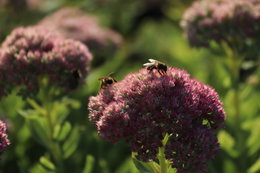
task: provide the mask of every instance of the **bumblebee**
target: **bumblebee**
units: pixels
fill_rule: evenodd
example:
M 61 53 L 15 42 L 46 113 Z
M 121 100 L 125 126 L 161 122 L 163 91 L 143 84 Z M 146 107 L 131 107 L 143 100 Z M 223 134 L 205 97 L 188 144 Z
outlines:
M 101 88 L 105 88 L 109 86 L 110 86 L 116 82 L 118 82 L 112 77 L 110 76 L 114 73 L 112 72 L 107 75 L 98 79 L 99 80 L 101 81 Z
M 149 72 L 153 71 L 153 69 L 156 69 L 159 73 L 161 75 L 166 74 L 167 69 L 167 65 L 166 64 L 159 61 L 153 59 L 149 59 L 150 62 L 148 63 L 143 64 L 144 67 L 147 67 L 147 70 L 149 70 Z
M 72 91 L 73 90 L 76 89 L 79 85 L 80 84 L 81 72 L 80 74 L 79 70 L 74 70 L 70 75 L 68 79 L 69 87 Z

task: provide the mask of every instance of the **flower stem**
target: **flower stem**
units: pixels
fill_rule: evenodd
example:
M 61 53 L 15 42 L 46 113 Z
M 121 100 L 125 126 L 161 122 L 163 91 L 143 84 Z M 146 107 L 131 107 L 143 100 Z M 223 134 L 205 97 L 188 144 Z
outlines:
M 164 147 L 160 147 L 159 150 L 159 154 L 158 155 L 159 161 L 161 172 L 162 173 L 167 173 L 167 166 L 164 151 L 165 153 L 165 148 Z
M 241 115 L 240 108 L 241 104 L 240 95 L 240 76 L 239 74 L 242 63 L 244 59 L 244 56 L 240 54 L 239 53 L 236 49 L 232 48 L 229 48 L 229 51 L 226 51 L 228 57 L 228 61 L 227 64 L 230 72 L 231 82 L 231 86 L 234 92 L 233 95 L 232 101 L 233 111 L 234 109 L 233 115 L 235 119 L 235 124 L 237 128 L 236 135 L 237 146 L 237 150 L 239 150 L 242 154 L 244 151 L 244 147 L 245 143 L 242 130 L 241 127 Z M 244 171 L 244 158 L 239 160 L 239 164 L 242 171 L 243 173 Z
M 52 112 L 52 111 L 54 107 L 53 100 L 53 95 L 54 97 L 56 91 L 54 87 L 49 87 L 48 82 L 43 80 L 42 82 L 41 80 L 42 97 L 41 98 L 42 104 L 41 106 L 37 104 L 35 100 L 27 98 L 27 103 L 32 106 L 33 109 L 39 113 L 45 120 L 46 126 L 47 126 L 46 131 L 48 139 L 47 144 L 48 142 L 48 146 L 47 146 L 53 160 L 54 160 L 56 167 L 57 173 L 65 173 L 65 171 L 63 161 L 62 151 L 59 142 L 54 140 L 53 138 L 55 123 L 55 116 Z
M 50 110 L 51 110 L 53 105 L 52 104 L 49 99 L 45 99 L 45 100 L 43 103 L 43 107 L 42 107 L 35 102 L 35 100 L 27 98 L 27 103 L 42 116 L 45 118 L 47 125 L 48 128 L 45 129 L 47 129 L 48 143 L 48 149 L 52 156 L 55 162 L 58 167 L 58 172 L 63 173 L 64 173 L 64 169 L 62 159 L 61 150 L 59 144 L 55 141 L 54 141 L 52 137 L 54 130 L 54 126 L 52 121 L 51 114 Z
M 233 45 L 233 47 L 225 45 L 223 45 L 223 49 L 225 50 L 227 57 L 227 67 L 228 67 L 231 79 L 231 86 L 234 92 L 233 97 L 233 105 L 234 115 L 237 127 L 240 128 L 240 122 L 241 124 L 240 115 L 240 78 L 239 74 L 240 68 L 244 59 L 244 56 L 239 54 L 239 52 Z
M 162 147 L 159 148 L 159 152 L 157 157 L 158 157 L 159 162 L 160 166 L 160 170 L 161 172 L 159 173 L 167 173 L 168 171 L 168 165 L 167 161 L 165 157 L 165 147 L 168 140 L 170 136 L 171 135 L 166 134 L 162 142 Z
M 54 140 L 53 139 L 54 128 L 55 124 L 53 121 L 53 116 L 55 115 L 52 115 L 51 110 L 53 110 L 53 100 L 52 98 L 54 91 L 55 93 L 54 88 L 48 88 L 50 89 L 46 91 L 46 94 L 43 101 L 43 106 L 46 111 L 46 121 L 48 126 L 49 132 L 49 139 L 50 151 L 55 162 L 57 166 L 57 172 L 60 173 L 64 173 L 64 168 L 62 154 L 60 146 L 58 142 Z
M 239 88 L 240 84 L 239 77 L 239 72 L 242 61 L 240 60 L 243 58 L 239 58 L 238 54 L 234 51 L 234 55 L 230 57 L 230 69 L 231 75 L 232 87 L 234 91 L 233 100 L 234 116 L 235 114 L 236 120 L 236 124 L 240 129 L 240 103 Z

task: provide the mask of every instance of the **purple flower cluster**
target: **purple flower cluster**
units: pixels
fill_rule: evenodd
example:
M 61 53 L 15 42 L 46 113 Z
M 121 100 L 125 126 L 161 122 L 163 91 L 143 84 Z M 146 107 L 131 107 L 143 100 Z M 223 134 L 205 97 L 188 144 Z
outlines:
M 4 122 L 0 120 L 0 156 L 9 144 L 10 146 L 10 143 L 8 139 L 7 140 L 6 126 Z
M 97 126 L 99 136 L 110 141 L 115 142 L 121 139 L 125 140 L 128 144 L 133 152 L 137 153 L 139 159 L 143 161 L 156 160 L 156 156 L 158 152 L 158 148 L 162 146 L 162 140 L 166 134 L 171 135 L 166 145 L 165 156 L 171 162 L 172 166 L 178 169 L 178 173 L 197 172 L 204 172 L 206 168 L 208 161 L 213 158 L 219 149 L 219 146 L 215 132 L 218 128 L 222 127 L 225 119 L 225 113 L 222 106 L 222 103 L 214 89 L 194 79 L 190 78 L 186 71 L 175 68 L 168 68 L 167 75 L 160 75 L 157 71 L 151 72 L 143 68 L 139 72 L 127 75 L 123 80 L 101 90 L 97 96 L 91 97 L 88 107 L 90 113 L 88 118 Z
M 208 47 L 210 41 L 214 41 L 218 43 L 223 41 L 232 46 L 235 43 L 233 42 L 246 44 L 246 40 L 249 39 L 253 40 L 260 37 L 260 27 L 259 29 L 260 21 L 260 0 L 203 0 L 192 3 L 194 4 L 184 13 L 181 25 L 184 30 L 187 37 L 191 45 L 195 47 Z
M 1 96 L 8 94 L 15 86 L 25 86 L 28 91 L 38 90 L 40 77 L 47 76 L 51 84 L 66 89 L 70 89 L 70 83 L 75 71 L 81 74 L 78 78 L 78 82 L 83 81 L 83 78 L 87 75 L 89 62 L 91 61 L 92 57 L 87 47 L 83 44 L 77 41 L 65 39 L 61 36 L 50 31 L 48 29 L 41 26 L 36 26 L 32 27 L 21 27 L 14 30 L 11 33 L 5 40 L 0 48 L 0 80 Z
M 40 23 L 41 25 L 45 25 L 57 31 L 67 38 L 71 38 L 82 42 L 88 46 L 92 51 L 100 51 L 100 49 L 115 48 L 122 42 L 122 36 L 117 33 L 109 29 L 103 28 L 100 25 L 96 17 L 86 14 L 82 11 L 76 8 L 63 8 L 52 14 L 44 18 Z

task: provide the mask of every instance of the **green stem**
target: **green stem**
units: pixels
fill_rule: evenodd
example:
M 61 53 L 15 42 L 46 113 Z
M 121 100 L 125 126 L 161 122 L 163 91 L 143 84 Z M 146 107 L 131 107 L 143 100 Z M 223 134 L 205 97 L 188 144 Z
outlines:
M 38 112 L 39 112 L 41 116 L 45 118 L 47 127 L 46 129 L 48 137 L 48 149 L 56 165 L 57 171 L 59 173 L 63 173 L 65 172 L 64 169 L 63 161 L 62 152 L 61 148 L 58 142 L 53 139 L 54 128 L 55 124 L 53 121 L 53 116 L 51 112 L 52 109 L 53 111 L 53 101 L 52 96 L 53 96 L 55 92 L 54 88 L 46 87 L 47 85 L 48 84 L 44 85 L 44 82 L 42 86 L 43 89 L 42 106 L 38 105 L 35 101 L 36 100 L 30 99 L 28 97 L 27 101 L 32 107 L 34 109 Z
M 165 147 L 168 140 L 170 136 L 171 135 L 166 134 L 162 142 L 162 147 L 159 148 L 159 152 L 157 157 L 158 157 L 159 162 L 160 166 L 160 170 L 161 172 L 159 173 L 167 173 L 168 171 L 168 166 L 167 161 L 165 157 Z
M 234 113 L 233 115 L 235 119 L 235 124 L 237 128 L 236 131 L 237 146 L 236 144 L 238 150 L 242 153 L 244 152 L 244 145 L 245 145 L 242 132 L 241 125 L 241 113 L 240 108 L 241 104 L 240 95 L 240 78 L 239 73 L 242 63 L 244 59 L 244 56 L 239 54 L 239 53 L 236 49 L 228 48 L 229 50 L 226 49 L 227 57 L 228 55 L 228 60 L 227 64 L 230 72 L 231 81 L 232 85 L 231 86 L 234 92 L 233 95 L 232 101 Z M 244 158 L 240 157 L 239 161 L 240 169 L 243 173 L 245 169 L 244 166 Z
M 165 152 L 165 148 L 164 147 L 160 147 L 159 149 L 159 153 L 158 156 L 161 172 L 162 173 L 167 173 L 167 165 L 164 152 Z
M 240 84 L 239 77 L 239 71 L 241 66 L 242 60 L 238 55 L 239 54 L 234 51 L 233 57 L 232 55 L 230 58 L 230 69 L 231 75 L 232 87 L 234 91 L 233 100 L 234 115 L 236 118 L 236 124 L 240 129 L 240 121 L 241 123 L 240 116 L 240 99 L 239 92 L 240 94 L 239 88 Z
M 160 173 L 160 170 L 155 166 L 155 162 L 152 161 L 148 163 L 150 167 L 153 171 L 155 173 Z
M 240 78 L 239 74 L 240 68 L 242 64 L 244 57 L 243 55 L 239 54 L 239 52 L 235 46 L 231 47 L 227 45 L 223 44 L 222 46 L 226 53 L 227 57 L 227 66 L 229 70 L 231 79 L 231 86 L 234 92 L 233 98 L 233 102 L 234 116 L 236 120 L 236 126 L 240 128 L 240 122 L 241 124 L 240 115 L 240 95 L 239 97 L 240 91 L 240 83 L 239 78 Z
M 54 127 L 55 125 L 53 122 L 52 114 L 51 113 L 52 108 L 53 110 L 53 106 L 52 93 L 53 95 L 52 89 L 54 88 L 50 88 L 50 90 L 47 90 L 43 103 L 43 107 L 45 108 L 46 112 L 46 121 L 48 126 L 49 132 L 49 136 L 48 134 L 50 141 L 50 151 L 55 162 L 58 167 L 58 169 L 57 171 L 61 173 L 64 173 L 64 168 L 62 154 L 60 146 L 58 142 L 53 140 Z

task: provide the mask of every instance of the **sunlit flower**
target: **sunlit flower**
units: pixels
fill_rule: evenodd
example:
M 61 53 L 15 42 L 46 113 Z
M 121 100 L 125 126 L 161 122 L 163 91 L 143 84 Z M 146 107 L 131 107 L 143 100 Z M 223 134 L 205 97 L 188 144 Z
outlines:
M 3 43 L 0 49 L 0 74 L 1 79 L 0 86 L 3 85 L 5 89 L 4 93 L 8 93 L 13 87 L 22 85 L 25 86 L 27 91 L 31 92 L 38 89 L 39 81 L 40 77 L 48 76 L 51 84 L 61 87 L 65 89 L 70 89 L 70 84 L 73 73 L 77 72 L 80 73 L 78 82 L 82 81 L 87 74 L 89 62 L 91 61 L 92 57 L 86 46 L 79 42 L 73 40 L 65 39 L 61 36 L 52 32 L 46 28 L 39 26 L 32 27 L 21 27 L 13 30 Z
M 178 169 L 178 172 L 195 172 L 201 170 L 205 170 L 209 160 L 212 159 L 219 149 L 215 131 L 222 126 L 225 119 L 225 113 L 217 93 L 209 86 L 189 77 L 189 75 L 186 71 L 175 68 L 168 68 L 167 74 L 162 75 L 157 71 L 150 72 L 144 68 L 138 72 L 127 75 L 123 80 L 105 88 L 100 90 L 99 94 L 94 97 L 90 97 L 90 101 L 88 106 L 89 112 L 89 119 L 97 126 L 99 136 L 115 143 L 121 139 L 126 140 L 132 151 L 137 153 L 137 158 L 143 161 L 156 160 L 158 148 L 162 146 L 162 140 L 166 134 L 171 135 L 166 145 L 165 156 L 171 162 L 172 166 Z

